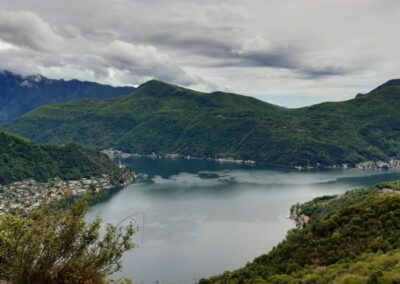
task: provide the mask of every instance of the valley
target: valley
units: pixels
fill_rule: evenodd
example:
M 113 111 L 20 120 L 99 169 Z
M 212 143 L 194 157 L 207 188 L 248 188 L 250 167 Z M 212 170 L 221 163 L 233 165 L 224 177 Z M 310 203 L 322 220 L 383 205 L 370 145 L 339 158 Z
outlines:
M 399 51 L 400 1 L 346 0 L 330 1 L 312 0 L 278 1 L 273 0 L 171 1 L 118 0 L 100 1 L 34 0 L 24 1 L 0 0 L 0 284 L 396 284 L 400 283 L 400 93 Z

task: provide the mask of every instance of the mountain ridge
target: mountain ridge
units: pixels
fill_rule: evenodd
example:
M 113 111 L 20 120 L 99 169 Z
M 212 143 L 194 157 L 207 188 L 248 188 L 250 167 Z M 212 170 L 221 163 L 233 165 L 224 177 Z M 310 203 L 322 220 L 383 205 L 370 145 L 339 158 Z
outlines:
M 256 161 L 262 163 L 285 166 L 332 166 L 345 163 L 350 165 L 369 160 L 400 159 L 400 101 L 398 84 L 386 83 L 365 95 L 341 102 L 328 102 L 295 109 L 289 109 L 263 102 L 254 98 L 222 92 L 204 93 L 153 80 L 139 86 L 135 93 L 106 101 L 106 102 L 92 99 L 64 104 L 42 107 L 23 116 L 4 128 L 42 143 L 60 143 L 66 142 L 76 143 L 98 149 L 114 148 L 125 152 L 145 154 L 155 153 L 160 154 L 177 153 L 183 155 L 213 158 L 231 158 Z
M 23 76 L 7 70 L 3 70 L 0 74 L 0 124 L 6 123 L 25 113 L 43 105 L 58 103 L 62 103 L 77 100 L 84 98 L 94 98 L 105 99 L 117 97 L 121 95 L 132 93 L 136 88 L 131 87 L 114 87 L 93 82 L 81 81 L 75 79 L 71 80 L 58 79 L 50 79 L 39 74 L 26 76 Z
M 377 91 L 379 91 L 386 88 L 391 87 L 400 87 L 400 79 L 392 79 L 374 89 L 372 92 Z
M 54 146 L 48 145 L 41 145 L 34 143 L 27 139 L 8 132 L 0 131 L 0 184 L 5 184 L 26 179 L 35 179 L 33 180 L 44 182 L 51 178 L 59 178 L 67 180 L 98 176 L 105 174 L 110 174 L 117 173 L 119 170 L 106 155 L 91 150 L 87 150 L 77 145 Z

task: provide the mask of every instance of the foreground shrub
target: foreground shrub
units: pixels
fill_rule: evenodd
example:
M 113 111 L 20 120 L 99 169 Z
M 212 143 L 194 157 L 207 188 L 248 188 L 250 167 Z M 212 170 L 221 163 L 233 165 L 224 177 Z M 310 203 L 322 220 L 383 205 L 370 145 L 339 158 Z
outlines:
M 37 210 L 29 212 L 27 216 L 22 217 L 14 215 L 4 215 L 0 217 L 0 279 L 5 279 L 14 284 L 41 284 L 54 283 L 67 284 L 84 283 L 88 284 L 107 283 L 108 276 L 121 269 L 121 258 L 124 252 L 134 247 L 132 240 L 134 229 L 132 223 L 124 228 L 107 224 L 102 234 L 101 232 L 101 221 L 98 217 L 90 223 L 85 222 L 84 217 L 89 205 L 86 200 L 78 200 L 66 210 L 59 210 L 50 206 L 46 206 Z

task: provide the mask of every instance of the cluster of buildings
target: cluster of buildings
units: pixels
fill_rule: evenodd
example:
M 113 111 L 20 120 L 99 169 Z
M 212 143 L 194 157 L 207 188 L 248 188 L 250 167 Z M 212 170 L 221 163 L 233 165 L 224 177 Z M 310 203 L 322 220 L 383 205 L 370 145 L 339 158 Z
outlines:
M 34 180 L 28 180 L 20 181 L 5 185 L 0 185 L 0 215 L 9 212 L 19 210 L 31 210 L 37 208 L 43 204 L 54 201 L 58 201 L 65 197 L 66 194 L 71 194 L 74 196 L 78 196 L 87 193 L 93 193 L 111 189 L 118 187 L 113 183 L 111 175 L 103 174 L 102 176 L 91 178 L 86 178 L 78 180 L 67 180 L 54 179 L 45 183 L 38 182 Z M 120 187 L 132 182 L 127 180 L 126 183 L 118 185 Z
M 400 168 L 400 160 L 395 160 L 393 159 L 387 162 L 381 161 L 369 161 L 357 164 L 356 166 L 357 168 L 366 170 L 367 169 L 387 169 Z
M 400 168 L 400 160 L 396 160 L 392 159 L 387 162 L 383 161 L 368 161 L 359 163 L 354 166 L 349 165 L 348 163 L 338 164 L 330 166 L 322 166 L 322 165 L 318 163 L 314 166 L 294 166 L 295 169 L 300 170 L 304 170 L 318 168 L 324 168 L 341 169 L 356 168 L 364 170 L 374 170 L 379 169 L 384 170 Z
M 310 217 L 309 216 L 302 213 L 302 209 L 300 204 L 298 203 L 294 205 L 293 204 L 290 210 L 290 219 L 294 220 L 297 228 L 302 228 L 310 221 Z
M 205 157 L 187 156 L 175 153 L 173 153 L 158 155 L 156 153 L 152 153 L 148 155 L 132 154 L 123 152 L 118 150 L 111 149 L 107 149 L 102 151 L 102 153 L 106 154 L 110 159 L 115 160 L 119 159 L 119 160 L 123 159 L 139 157 L 146 157 L 154 159 L 160 158 L 171 159 L 176 159 L 199 160 L 205 160 L 214 161 L 220 163 L 231 163 L 240 164 L 255 165 L 256 162 L 252 160 L 245 160 L 230 158 L 217 158 Z
M 139 157 L 142 155 L 126 153 L 118 150 L 110 149 L 105 149 L 101 151 L 103 154 L 107 155 L 110 159 L 114 160 L 119 159 L 126 159 L 134 157 Z

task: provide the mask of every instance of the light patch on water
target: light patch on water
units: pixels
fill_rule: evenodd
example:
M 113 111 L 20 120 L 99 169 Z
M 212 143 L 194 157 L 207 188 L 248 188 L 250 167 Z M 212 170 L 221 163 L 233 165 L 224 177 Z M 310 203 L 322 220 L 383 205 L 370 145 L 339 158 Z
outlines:
M 125 255 L 123 261 L 124 269 L 119 276 L 131 276 L 136 282 L 155 283 L 156 279 L 163 283 L 192 283 L 200 278 L 238 268 L 263 253 L 267 252 L 284 238 L 288 230 L 294 227 L 294 223 L 288 218 L 290 206 L 298 202 L 304 202 L 318 196 L 342 193 L 353 188 L 371 185 L 381 181 L 400 179 L 399 172 L 366 171 L 348 170 L 299 172 L 286 169 L 266 169 L 242 167 L 236 165 L 232 168 L 201 161 L 197 162 L 191 161 L 151 161 L 138 159 L 132 162 L 131 168 L 141 174 L 139 182 L 129 186 L 91 208 L 87 218 L 92 219 L 96 214 L 100 214 L 104 221 L 116 224 L 122 221 L 135 221 L 140 230 L 135 237 L 138 247 Z M 144 169 L 149 172 L 140 172 Z

